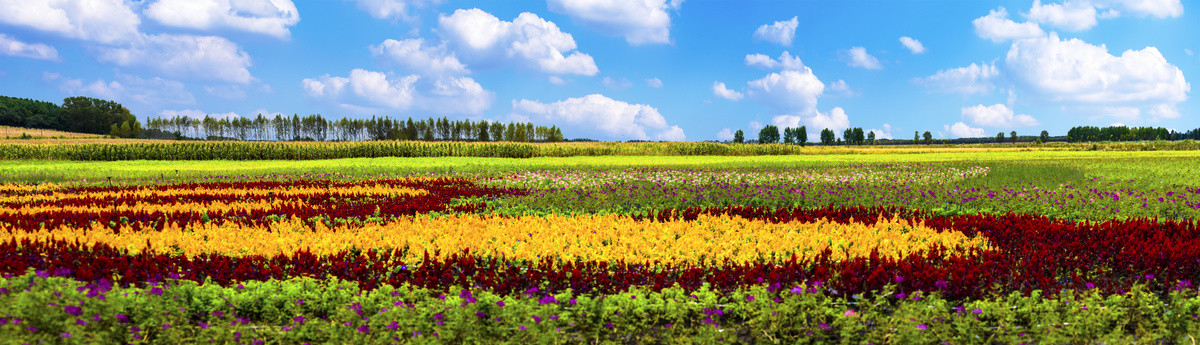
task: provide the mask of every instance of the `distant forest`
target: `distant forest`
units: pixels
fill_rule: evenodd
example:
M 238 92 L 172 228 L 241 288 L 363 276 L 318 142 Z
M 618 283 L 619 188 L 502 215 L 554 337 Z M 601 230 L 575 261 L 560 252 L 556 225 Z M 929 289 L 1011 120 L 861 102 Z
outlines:
M 72 132 L 96 134 L 130 138 L 141 136 L 141 123 L 121 104 L 112 101 L 83 97 L 66 97 L 61 105 L 37 100 L 0 96 L 0 125 L 38 129 L 48 129 Z

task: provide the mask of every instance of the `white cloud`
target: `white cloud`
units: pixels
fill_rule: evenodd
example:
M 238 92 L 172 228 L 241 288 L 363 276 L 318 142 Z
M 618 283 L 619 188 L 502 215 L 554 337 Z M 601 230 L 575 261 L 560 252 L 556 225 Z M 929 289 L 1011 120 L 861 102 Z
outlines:
M 1045 32 L 1035 23 L 1029 22 L 1021 23 L 1017 23 L 1007 18 L 1008 14 L 1004 7 L 999 7 L 998 9 L 990 11 L 988 15 L 976 19 L 972 21 L 976 33 L 979 37 L 991 40 L 996 43 L 1000 43 L 1016 39 L 1028 38 L 1044 36 Z
M 1186 49 L 1185 47 L 1185 53 L 1189 56 L 1194 56 L 1194 52 L 1190 49 Z
M 973 63 L 968 66 L 942 70 L 929 77 L 921 78 L 914 78 L 913 82 L 937 92 L 970 94 L 991 92 L 994 88 L 993 79 L 999 76 L 999 69 L 994 65 Z
M 808 67 L 798 71 L 790 70 L 770 74 L 760 79 L 748 82 L 747 91 L 748 96 L 780 113 L 799 114 L 805 115 L 814 113 L 818 97 L 823 93 L 825 86 L 812 72 Z
M 602 84 L 608 88 L 616 90 L 620 90 L 628 88 L 632 86 L 632 82 L 626 79 L 617 80 L 607 76 L 602 79 Z
M 713 93 L 717 96 L 728 100 L 735 101 L 741 100 L 743 98 L 743 94 L 739 92 L 732 90 L 728 89 L 724 83 L 715 81 L 711 89 Z
M 548 79 L 550 83 L 557 85 L 564 85 L 568 82 L 559 76 L 551 75 Z
M 127 47 L 98 47 L 98 60 L 115 64 L 119 66 L 144 66 L 170 76 L 218 80 L 244 84 L 255 80 L 247 68 L 251 65 L 251 58 L 234 43 L 225 38 L 213 36 L 171 35 L 145 35 Z
M 441 0 L 355 0 L 358 7 L 378 19 L 386 19 L 390 18 L 394 19 L 411 20 L 413 17 L 410 12 L 415 8 L 421 8 L 441 3 Z
M 650 78 L 645 80 L 648 86 L 655 88 L 662 88 L 663 84 L 661 80 L 657 78 Z
M 0 33 L 0 55 L 4 55 L 28 58 L 51 61 L 61 61 L 56 49 L 45 44 L 37 43 L 31 44 L 19 41 L 7 35 Z
M 629 0 L 607 1 L 577 0 L 548 0 L 549 10 L 568 15 L 576 22 L 589 29 L 613 36 L 623 36 L 629 45 L 664 43 L 671 43 L 670 30 L 671 22 L 668 10 L 678 9 L 682 1 L 650 0 Z
M 785 46 L 790 46 L 794 39 L 796 30 L 798 26 L 798 17 L 794 17 L 786 21 L 777 21 L 772 24 L 765 24 L 761 26 L 755 31 L 754 36 L 757 39 Z
M 1001 128 L 1029 127 L 1040 125 L 1038 121 L 1029 115 L 1021 114 L 1014 115 L 1014 111 L 1003 104 L 996 104 L 989 106 L 984 106 L 983 104 L 969 107 L 963 107 L 961 110 L 962 117 L 973 124 L 986 127 Z
M 849 60 L 848 65 L 852 67 L 858 67 L 877 70 L 883 68 L 878 59 L 866 52 L 865 47 L 854 47 L 845 52 L 845 58 Z
M 1126 125 L 1120 122 L 1115 122 L 1109 125 L 1112 127 L 1122 127 L 1126 126 Z
M 944 130 L 948 131 L 952 139 L 953 138 L 976 138 L 985 137 L 984 130 L 981 128 L 973 128 L 962 122 L 958 122 L 953 125 L 944 125 Z
M 551 74 L 574 74 L 592 76 L 599 72 L 593 58 L 589 55 L 576 51 L 576 43 L 571 35 L 563 32 L 552 22 L 547 21 L 530 12 L 522 13 L 511 22 L 503 21 L 485 11 L 475 8 L 467 10 L 459 9 L 449 16 L 442 15 L 439 19 L 439 32 L 458 53 L 458 57 L 473 66 L 491 67 L 510 62 Z
M 455 75 L 471 73 L 457 58 L 452 52 L 448 52 L 444 46 L 430 46 L 421 38 L 400 40 L 388 39 L 380 44 L 368 47 L 373 55 L 386 61 L 396 64 L 410 72 L 425 75 Z
M 1173 106 L 1162 104 L 1155 106 L 1151 107 L 1147 113 L 1153 116 L 1157 119 L 1161 118 L 1164 119 L 1173 119 L 1181 117 L 1180 112 Z
M 56 73 L 47 72 L 42 75 L 46 82 L 56 85 L 60 90 L 72 96 L 86 96 L 122 102 L 134 102 L 152 106 L 160 106 L 168 104 L 195 104 L 195 98 L 185 87 L 183 83 L 156 77 L 148 79 L 144 79 L 130 75 L 118 73 L 113 81 L 105 81 L 101 79 L 88 83 L 80 79 L 69 78 Z
M 723 141 L 732 141 L 734 137 L 734 132 L 729 128 L 723 128 L 723 129 L 719 131 L 716 135 L 716 139 Z
M 1181 1 L 1177 0 L 1096 0 L 1097 6 L 1104 7 L 1110 7 L 1119 6 L 1132 13 L 1142 16 L 1152 16 L 1160 18 L 1174 17 L 1178 17 L 1182 15 L 1184 11 Z
M 899 40 L 905 48 L 906 47 L 912 54 L 922 54 L 927 50 L 923 44 L 918 40 L 907 36 L 899 37 Z
M 1070 31 L 1080 31 L 1089 29 L 1097 24 L 1097 13 L 1095 8 L 1088 0 L 1070 0 L 1060 4 L 1050 3 L 1043 5 L 1040 0 L 1034 0 L 1032 7 L 1026 17 L 1030 20 L 1062 29 Z
M 835 107 L 827 113 L 822 113 L 818 112 L 811 116 L 791 115 L 777 115 L 772 118 L 772 123 L 779 127 L 798 127 L 803 124 L 809 130 L 813 133 L 820 133 L 820 131 L 827 128 L 833 130 L 839 138 L 845 129 L 850 127 L 848 116 L 843 109 L 839 107 Z M 809 135 L 810 141 L 812 141 L 813 136 Z
M 882 125 L 882 129 L 870 129 L 866 132 L 875 133 L 877 139 L 894 139 L 892 132 L 892 127 L 886 123 Z
M 513 114 L 517 117 L 532 117 L 537 116 L 554 123 L 564 123 L 573 127 L 584 135 L 600 135 L 618 139 L 657 140 L 679 141 L 686 139 L 681 128 L 668 124 L 663 116 L 652 106 L 641 104 L 632 104 L 612 99 L 599 94 L 593 94 L 582 97 L 568 99 L 548 104 L 524 99 L 513 102 Z
M 1104 45 L 1094 46 L 1078 39 L 1062 40 L 1053 33 L 1046 37 L 1016 41 L 1012 45 L 1005 59 L 1006 69 L 1017 81 L 1029 87 L 1036 93 L 1052 100 L 1091 104 L 1095 103 L 1128 106 L 1151 104 L 1173 104 L 1185 101 L 1190 88 L 1181 70 L 1167 61 L 1155 47 L 1147 47 L 1140 50 L 1127 50 L 1119 56 L 1110 55 Z
M 103 43 L 120 43 L 136 39 L 139 35 L 137 28 L 141 21 L 124 0 L 77 0 L 73 1 L 55 0 L 1 0 L 0 5 L 0 22 L 56 33 L 67 37 Z
M 844 80 L 840 79 L 831 83 L 830 84 L 830 90 L 837 94 L 848 95 L 846 96 L 853 95 L 853 92 L 848 85 Z
M 801 70 L 804 66 L 799 57 L 795 57 L 785 50 L 777 60 L 769 57 L 763 54 L 748 54 L 745 58 L 745 64 L 748 66 L 769 69 L 781 68 L 785 70 Z
M 466 114 L 478 114 L 489 108 L 494 98 L 494 93 L 485 89 L 470 77 L 451 77 L 423 78 L 417 75 L 393 75 L 360 69 L 353 69 L 348 77 L 326 76 L 305 79 L 300 83 L 308 97 L 335 103 L 346 109 L 357 112 L 375 111 L 380 109 L 402 111 L 433 111 L 443 113 Z
M 203 30 L 210 30 L 218 28 L 226 28 L 269 35 L 285 39 L 290 36 L 289 27 L 298 23 L 300 19 L 298 11 L 291 0 L 158 0 L 148 6 L 144 12 L 146 16 L 164 25 Z

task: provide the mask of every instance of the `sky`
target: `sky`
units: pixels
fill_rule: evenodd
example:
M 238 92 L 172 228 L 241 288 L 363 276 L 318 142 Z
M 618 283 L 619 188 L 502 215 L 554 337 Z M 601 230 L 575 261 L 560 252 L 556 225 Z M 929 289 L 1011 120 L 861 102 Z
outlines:
M 564 0 L 528 1 L 347 0 L 0 0 L 0 95 L 61 102 L 64 97 L 85 96 L 119 101 L 140 118 L 320 114 L 331 119 L 379 116 L 530 122 L 561 127 L 566 137 L 605 140 L 729 140 L 739 128 L 753 139 L 762 126 L 805 127 L 812 139 L 824 128 L 862 127 L 882 138 L 909 139 L 914 131 L 930 131 L 936 138 L 991 137 L 998 133 L 1063 135 L 1073 125 L 1157 126 L 1183 131 L 1199 127 L 1200 107 L 1188 96 L 1200 65 L 1200 21 L 1177 0 L 911 1 L 804 0 L 800 1 Z

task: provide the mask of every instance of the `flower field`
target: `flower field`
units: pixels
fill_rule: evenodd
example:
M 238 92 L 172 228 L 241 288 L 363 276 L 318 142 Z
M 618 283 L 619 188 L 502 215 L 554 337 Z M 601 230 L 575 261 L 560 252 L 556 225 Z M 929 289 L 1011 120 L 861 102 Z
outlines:
M 1186 342 L 1200 330 L 1200 300 L 1193 282 L 1200 282 L 1200 185 L 1125 178 L 1133 174 L 1152 176 L 1154 171 L 1089 170 L 1085 161 L 1041 168 L 1060 172 L 1027 179 L 1021 164 L 984 160 L 951 162 L 760 166 L 746 169 L 647 167 L 608 169 L 513 169 L 497 171 L 430 171 L 404 175 L 282 174 L 240 178 L 229 177 L 129 179 L 0 184 L 0 336 L 21 342 L 164 343 L 419 343 L 523 341 L 550 343 L 738 342 L 1057 343 L 1097 338 L 1097 342 Z

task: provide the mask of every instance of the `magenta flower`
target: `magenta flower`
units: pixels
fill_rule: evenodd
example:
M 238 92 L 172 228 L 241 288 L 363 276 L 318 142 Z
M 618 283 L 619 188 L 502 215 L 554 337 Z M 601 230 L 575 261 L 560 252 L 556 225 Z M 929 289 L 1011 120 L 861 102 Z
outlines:
M 927 325 L 923 324 L 919 324 L 915 327 L 918 329 L 922 330 L 926 330 L 928 328 Z

